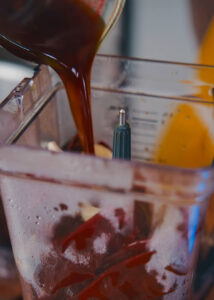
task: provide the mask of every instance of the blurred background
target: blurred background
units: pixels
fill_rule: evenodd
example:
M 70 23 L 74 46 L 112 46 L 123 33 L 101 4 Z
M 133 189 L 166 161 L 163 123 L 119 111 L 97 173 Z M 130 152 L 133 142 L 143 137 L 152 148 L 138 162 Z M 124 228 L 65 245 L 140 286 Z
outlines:
M 177 1 L 167 0 L 126 0 L 126 5 L 120 20 L 104 42 L 99 51 L 101 53 L 111 54 L 152 59 L 191 63 L 214 64 L 214 0 L 181 0 Z M 0 99 L 3 99 L 20 80 L 24 77 L 32 74 L 32 66 L 27 63 L 17 59 L 0 47 Z
M 210 28 L 214 26 L 213 22 L 214 10 L 214 0 L 181 0 L 177 1 L 165 0 L 158 1 L 154 0 L 126 0 L 125 8 L 121 19 L 102 46 L 101 51 L 135 57 L 162 60 L 182 62 L 193 63 L 199 63 L 200 50 L 205 40 Z M 214 60 L 210 64 L 214 64 Z M 214 36 L 214 31 L 212 32 Z
M 120 20 L 110 33 L 100 48 L 99 53 L 118 55 L 158 60 L 210 65 L 214 65 L 214 0 L 126 0 L 126 4 Z M 32 76 L 34 65 L 17 58 L 0 47 L 0 103 L 23 78 Z M 214 299 L 214 288 L 206 299 Z M 213 251 L 210 255 L 210 261 L 214 259 Z M 212 269 L 210 274 L 214 277 L 214 270 Z M 206 281 L 205 277 L 202 281 Z

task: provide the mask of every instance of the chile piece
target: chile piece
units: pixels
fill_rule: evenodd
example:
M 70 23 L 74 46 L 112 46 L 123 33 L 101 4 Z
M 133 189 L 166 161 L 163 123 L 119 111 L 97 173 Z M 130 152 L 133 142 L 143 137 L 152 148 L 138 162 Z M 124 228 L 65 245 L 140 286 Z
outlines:
M 105 220 L 108 222 L 104 217 L 99 214 L 97 214 L 88 221 L 83 224 L 76 230 L 66 237 L 62 244 L 62 252 L 65 252 L 66 250 L 72 242 L 74 242 L 77 250 L 84 250 L 87 246 L 88 240 L 92 238 L 101 222 L 101 221 Z
M 52 291 L 53 294 L 55 294 L 59 289 L 75 284 L 84 282 L 93 278 L 95 278 L 96 277 L 92 274 L 90 273 L 86 273 L 80 274 L 82 273 L 71 272 L 70 274 L 56 285 Z
M 121 249 L 110 256 L 106 257 L 103 264 L 103 268 L 106 269 L 114 265 L 115 264 L 117 264 L 122 261 L 126 260 L 143 252 L 146 252 L 146 248 L 148 241 L 149 240 L 141 240 L 137 241 L 134 241 L 131 243 L 125 246 Z
M 95 280 L 84 289 L 78 296 L 78 300 L 85 300 L 94 298 L 98 298 L 100 300 L 109 300 L 118 299 L 125 296 L 130 300 L 134 297 L 141 299 L 155 299 L 173 291 L 173 289 L 167 292 L 164 292 L 163 286 L 156 281 L 155 274 L 147 273 L 145 266 L 150 260 L 152 256 L 156 252 L 145 252 L 138 255 L 134 257 L 128 259 L 112 267 L 103 273 Z

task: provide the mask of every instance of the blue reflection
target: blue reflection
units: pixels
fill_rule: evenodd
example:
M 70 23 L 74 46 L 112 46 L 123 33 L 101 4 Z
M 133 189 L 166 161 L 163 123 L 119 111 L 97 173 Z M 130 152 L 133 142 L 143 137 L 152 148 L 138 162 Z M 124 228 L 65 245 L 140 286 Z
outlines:
M 198 225 L 200 213 L 200 206 L 198 205 L 193 205 L 195 206 L 191 207 L 190 212 L 189 223 L 188 234 L 189 252 L 192 253 L 194 246 Z
M 198 193 L 203 192 L 206 188 L 206 182 L 201 182 L 197 187 L 197 191 Z
M 203 171 L 202 174 L 203 180 L 197 187 L 197 192 L 203 192 L 205 190 L 207 186 L 207 182 L 206 182 L 208 179 L 210 175 L 210 172 L 208 171 Z
M 208 179 L 210 175 L 210 171 L 203 171 L 202 174 L 204 180 L 207 180 Z M 213 160 L 213 162 L 214 162 L 214 161 Z

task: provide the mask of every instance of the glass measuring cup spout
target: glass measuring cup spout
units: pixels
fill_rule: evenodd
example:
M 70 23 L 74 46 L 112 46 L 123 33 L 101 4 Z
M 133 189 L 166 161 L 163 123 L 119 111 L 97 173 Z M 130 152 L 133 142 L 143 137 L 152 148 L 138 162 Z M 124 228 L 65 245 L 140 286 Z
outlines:
M 108 6 L 108 10 L 104 11 L 103 12 L 103 16 L 105 20 L 106 18 L 106 27 L 101 37 L 100 41 L 101 43 L 111 29 L 118 19 L 123 9 L 125 2 L 125 0 L 102 0 L 99 2 L 102 2 L 106 5 L 104 6 Z M 96 1 L 97 0 L 93 1 L 96 2 Z

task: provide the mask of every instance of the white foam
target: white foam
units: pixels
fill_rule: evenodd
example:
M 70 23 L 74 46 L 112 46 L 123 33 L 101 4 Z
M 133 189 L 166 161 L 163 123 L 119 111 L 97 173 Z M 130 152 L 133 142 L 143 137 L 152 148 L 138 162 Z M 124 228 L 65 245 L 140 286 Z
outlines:
M 90 262 L 91 259 L 89 254 L 83 253 L 75 249 L 75 247 L 71 244 L 66 250 L 64 254 L 65 258 L 66 258 L 72 262 L 72 263 L 80 265 L 88 266 Z
M 187 244 L 182 236 L 182 233 L 177 230 L 177 228 L 180 224 L 184 222 L 182 212 L 177 208 L 171 207 L 167 207 L 162 224 L 156 229 L 149 244 L 149 249 L 156 252 L 146 266 L 148 273 L 155 270 L 157 273 L 157 278 L 158 282 L 164 286 L 166 292 L 177 282 L 184 278 L 164 269 L 171 264 L 186 266 L 188 262 L 188 253 Z M 163 278 L 163 273 L 166 277 L 166 279 Z
M 105 254 L 107 250 L 107 245 L 109 240 L 109 236 L 107 234 L 103 233 L 102 232 L 101 236 L 97 237 L 94 241 L 93 244 L 94 251 L 98 254 Z

